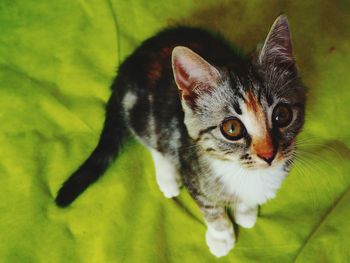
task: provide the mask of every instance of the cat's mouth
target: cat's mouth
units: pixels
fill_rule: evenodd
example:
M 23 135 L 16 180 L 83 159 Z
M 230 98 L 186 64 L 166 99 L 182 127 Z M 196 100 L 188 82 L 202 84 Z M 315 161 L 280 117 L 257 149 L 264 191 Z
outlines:
M 242 166 L 246 169 L 256 170 L 259 169 L 269 169 L 274 167 L 278 165 L 274 163 L 270 164 L 264 163 L 256 163 L 254 164 L 242 164 Z
M 282 165 L 286 162 L 286 158 L 283 157 L 281 152 L 280 154 L 278 151 L 272 160 L 267 160 L 258 156 L 250 157 L 242 160 L 242 157 L 240 161 L 240 162 L 243 167 L 243 168 L 252 170 L 263 169 L 269 169 Z
M 285 165 L 288 161 L 288 156 L 284 156 L 282 152 L 281 151 L 277 151 L 273 159 L 274 160 L 267 160 L 267 161 L 256 155 L 250 154 L 244 154 L 237 159 L 237 154 L 227 155 L 221 155 L 214 151 L 210 151 L 209 153 L 207 150 L 206 154 L 211 158 L 217 159 L 223 161 L 229 162 L 233 162 L 241 166 L 243 169 L 248 170 L 257 170 L 261 169 L 266 170 L 272 169 Z

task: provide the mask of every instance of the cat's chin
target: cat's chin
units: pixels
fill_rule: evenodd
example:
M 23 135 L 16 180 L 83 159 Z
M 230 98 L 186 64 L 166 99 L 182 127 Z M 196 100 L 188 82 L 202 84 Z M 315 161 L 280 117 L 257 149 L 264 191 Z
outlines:
M 246 170 L 272 170 L 278 167 L 279 167 L 285 163 L 282 161 L 276 161 L 271 164 L 263 163 L 256 163 L 253 165 L 246 165 L 241 163 L 242 168 Z
M 274 165 L 272 164 L 273 165 L 263 164 L 258 164 L 256 165 L 250 166 L 242 165 L 242 169 L 243 168 L 247 170 L 260 170 L 265 169 L 267 170 L 272 169 L 276 166 L 278 165 Z
M 285 162 L 282 160 L 277 160 L 270 164 L 263 162 L 255 162 L 254 164 L 250 164 L 248 165 L 237 160 L 231 160 L 231 162 L 235 163 L 235 164 L 240 166 L 243 169 L 248 171 L 263 170 L 273 170 L 280 167 L 284 165 Z
M 285 162 L 281 161 L 275 161 L 271 164 L 269 164 L 265 162 L 255 162 L 254 164 L 250 164 L 248 165 L 244 163 L 243 163 L 239 160 L 232 158 L 223 157 L 210 155 L 211 156 L 207 156 L 211 159 L 214 159 L 218 161 L 223 161 L 229 163 L 231 163 L 237 165 L 242 168 L 242 169 L 251 171 L 258 170 L 269 170 L 277 168 L 275 167 L 279 167 Z

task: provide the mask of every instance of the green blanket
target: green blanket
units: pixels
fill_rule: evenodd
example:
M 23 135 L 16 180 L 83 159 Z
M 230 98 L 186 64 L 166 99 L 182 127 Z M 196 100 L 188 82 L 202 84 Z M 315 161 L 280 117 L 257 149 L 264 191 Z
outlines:
M 209 1 L 167 0 L 163 1 L 81 0 L 25 1 L 3 0 L 0 4 L 0 196 L 0 262 L 218 262 L 349 262 L 350 228 L 350 120 L 350 62 L 350 1 L 340 1 Z M 296 58 L 304 81 L 309 90 L 306 126 L 299 139 L 300 154 L 297 164 L 283 185 L 275 199 L 262 206 L 257 225 L 250 230 L 238 229 L 238 243 L 228 256 L 218 259 L 211 255 L 205 244 L 205 227 L 196 205 L 184 189 L 178 199 L 164 199 L 156 184 L 153 165 L 149 153 L 133 139 L 127 142 L 121 155 L 104 176 L 67 209 L 55 207 L 54 197 L 61 184 L 85 159 L 96 145 L 104 119 L 104 106 L 110 94 L 110 85 L 119 64 L 140 42 L 166 26 L 181 24 L 201 26 L 219 32 L 246 51 L 252 50 L 266 35 L 273 21 L 282 12 L 286 13 L 290 21 Z

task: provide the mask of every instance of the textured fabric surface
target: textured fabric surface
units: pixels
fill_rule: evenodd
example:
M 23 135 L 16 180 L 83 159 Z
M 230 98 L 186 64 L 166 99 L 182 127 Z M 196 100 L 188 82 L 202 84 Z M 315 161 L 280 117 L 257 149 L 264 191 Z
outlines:
M 203 1 L 171 0 L 159 1 L 83 0 L 23 1 L 3 0 L 0 4 L 0 213 L 0 262 L 235 262 L 348 262 L 350 239 L 350 148 L 350 73 L 350 5 L 349 1 Z M 238 229 L 238 243 L 228 256 L 218 259 L 211 255 L 205 244 L 205 227 L 196 206 L 184 189 L 178 199 L 170 200 L 164 198 L 156 185 L 152 161 L 146 149 L 133 140 L 127 142 L 122 153 L 104 176 L 67 209 L 56 208 L 53 199 L 60 185 L 85 159 L 96 145 L 104 118 L 104 107 L 110 93 L 109 86 L 120 62 L 143 40 L 166 26 L 180 24 L 195 25 L 221 32 L 230 41 L 248 52 L 264 39 L 273 21 L 282 12 L 286 13 L 290 21 L 295 53 L 304 81 L 309 90 L 306 126 L 300 137 L 300 158 L 275 199 L 262 206 L 257 224 L 252 230 Z

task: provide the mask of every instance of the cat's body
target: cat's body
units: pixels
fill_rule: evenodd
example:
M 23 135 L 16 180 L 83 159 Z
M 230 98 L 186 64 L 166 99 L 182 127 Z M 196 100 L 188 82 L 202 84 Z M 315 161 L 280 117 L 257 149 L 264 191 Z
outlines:
M 116 155 L 129 130 L 151 151 L 155 166 L 157 182 L 166 197 L 178 196 L 181 183 L 187 188 L 200 207 L 208 227 L 206 237 L 209 248 L 217 256 L 225 255 L 234 245 L 234 236 L 232 224 L 226 214 L 225 207 L 230 206 L 234 209 L 236 223 L 246 227 L 253 227 L 257 216 L 257 206 L 274 197 L 288 171 L 293 158 L 295 136 L 300 130 L 303 124 L 305 99 L 304 90 L 300 84 L 291 54 L 288 26 L 286 18 L 281 16 L 275 23 L 258 57 L 254 61 L 237 53 L 221 40 L 202 30 L 189 28 L 180 28 L 167 30 L 144 42 L 121 66 L 113 86 L 113 93 L 108 103 L 105 125 L 98 145 L 90 157 L 69 179 L 61 189 L 56 201 L 59 206 L 66 206 L 101 175 Z M 273 35 L 281 32 L 286 38 L 280 44 L 281 34 L 271 43 Z

